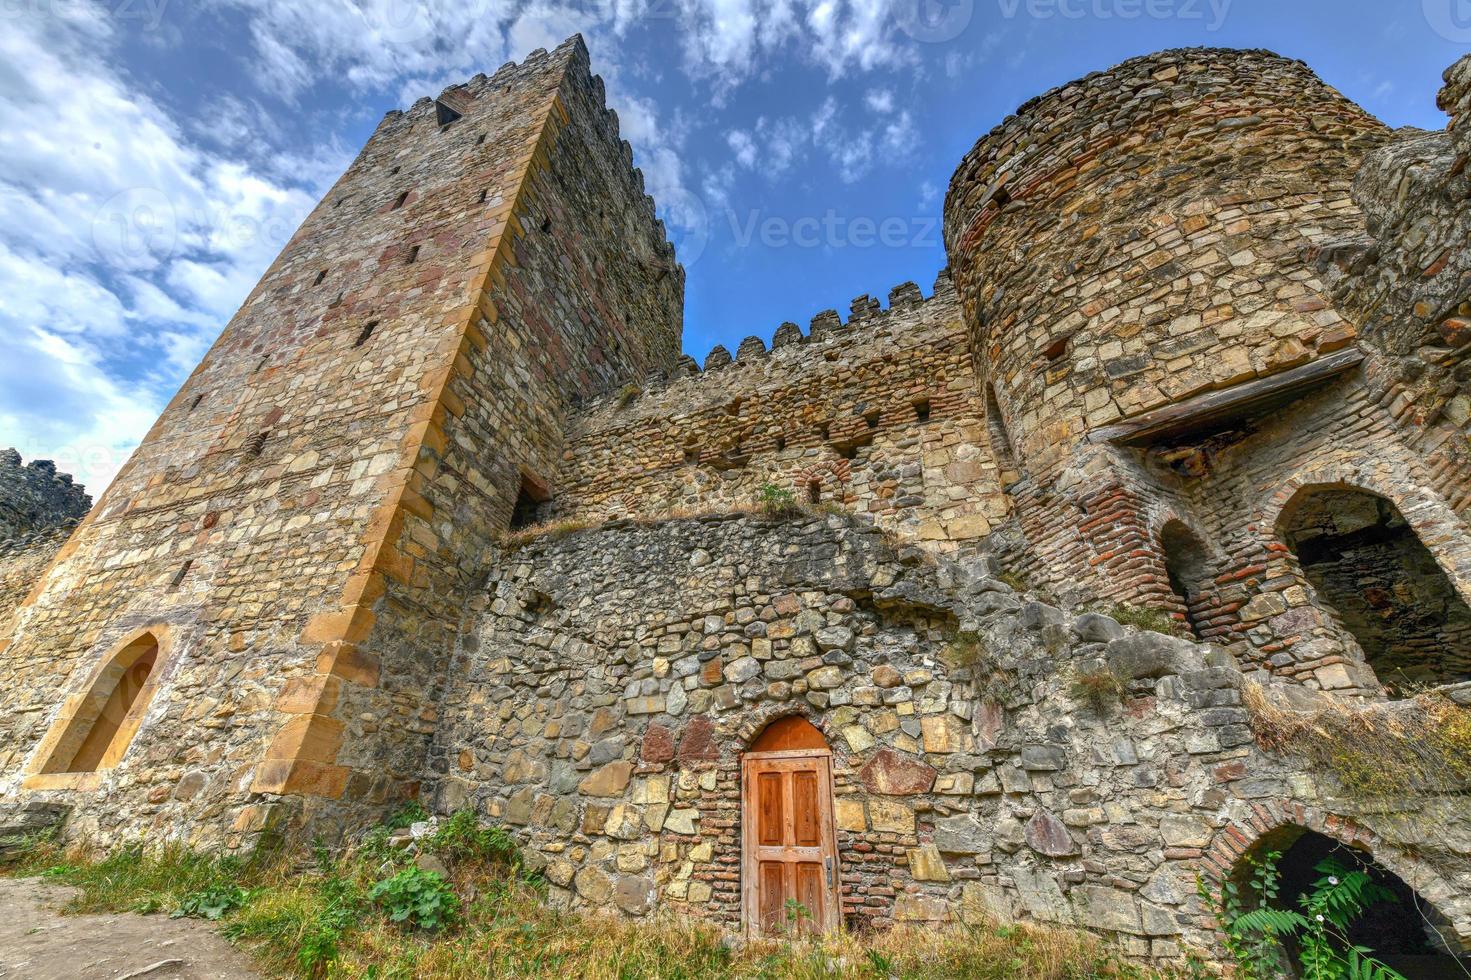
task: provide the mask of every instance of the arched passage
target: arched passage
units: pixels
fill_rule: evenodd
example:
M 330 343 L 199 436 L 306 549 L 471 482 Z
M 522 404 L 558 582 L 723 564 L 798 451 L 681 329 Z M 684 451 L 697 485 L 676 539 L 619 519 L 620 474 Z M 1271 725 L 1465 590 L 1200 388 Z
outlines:
M 44 773 L 85 773 L 114 767 L 124 753 L 141 719 L 156 684 L 152 684 L 160 652 L 159 638 L 153 633 L 147 632 L 126 643 L 94 677 L 88 690 L 64 708 L 60 731 L 40 771 Z
M 1372 493 L 1340 484 L 1302 487 L 1283 510 L 1276 529 L 1296 558 L 1308 582 L 1359 644 L 1380 682 L 1393 689 L 1420 684 L 1442 684 L 1471 680 L 1471 610 L 1393 501 Z
M 1159 544 L 1170 586 L 1183 607 L 1186 623 L 1197 638 L 1202 637 L 1200 616 L 1206 601 L 1205 590 L 1210 580 L 1208 550 L 1202 541 L 1179 519 L 1171 519 L 1161 528 Z
M 1415 978 L 1464 977 L 1471 960 L 1460 955 L 1454 931 L 1444 917 L 1400 877 L 1378 864 L 1367 850 L 1350 846 L 1323 834 L 1290 823 L 1266 834 L 1237 863 L 1232 876 L 1243 896 L 1252 896 L 1249 884 L 1255 862 L 1277 853 L 1274 865 L 1279 876 L 1277 897 L 1269 903 L 1274 907 L 1302 911 L 1301 902 L 1326 875 L 1323 862 L 1332 861 L 1347 871 L 1362 871 L 1387 895 L 1367 905 L 1362 913 L 1353 919 L 1345 937 L 1348 943 L 1370 949 L 1373 955 L 1406 976 Z M 1298 946 L 1289 939 L 1284 945 L 1286 975 L 1296 976 Z
M 742 885 L 745 928 L 752 935 L 785 935 L 829 932 L 838 926 L 838 860 L 833 801 L 832 754 L 822 733 L 805 718 L 795 714 L 773 720 L 759 733 L 742 759 Z

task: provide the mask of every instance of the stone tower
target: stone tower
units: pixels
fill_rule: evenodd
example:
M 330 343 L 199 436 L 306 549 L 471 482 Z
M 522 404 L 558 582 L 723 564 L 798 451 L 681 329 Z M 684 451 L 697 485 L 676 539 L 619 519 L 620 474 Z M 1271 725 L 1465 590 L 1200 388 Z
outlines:
M 230 825 L 242 840 L 262 828 L 288 797 L 291 813 L 321 819 L 416 792 L 445 657 L 493 534 L 536 506 L 560 458 L 569 405 L 675 363 L 681 330 L 683 275 L 588 63 L 587 50 L 577 38 L 386 116 L 358 157 L 296 232 L 93 511 L 38 582 L 0 646 L 0 660 L 22 698 L 0 714 L 0 789 L 65 795 L 81 828 Z M 135 729 L 145 713 L 151 720 L 123 759 L 80 743 L 94 727 Z M 121 719 L 106 692 L 126 688 L 119 675 L 142 688 Z

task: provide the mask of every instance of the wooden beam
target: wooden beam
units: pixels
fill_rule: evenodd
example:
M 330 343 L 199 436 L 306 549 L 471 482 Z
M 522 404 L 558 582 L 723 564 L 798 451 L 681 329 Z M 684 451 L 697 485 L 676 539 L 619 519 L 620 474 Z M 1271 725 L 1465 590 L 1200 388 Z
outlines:
M 1213 427 L 1289 401 L 1355 367 L 1364 359 L 1363 351 L 1350 347 L 1276 374 L 1251 380 L 1222 390 L 1209 392 L 1141 414 L 1127 421 L 1090 431 L 1087 442 L 1137 446 L 1149 445 Z

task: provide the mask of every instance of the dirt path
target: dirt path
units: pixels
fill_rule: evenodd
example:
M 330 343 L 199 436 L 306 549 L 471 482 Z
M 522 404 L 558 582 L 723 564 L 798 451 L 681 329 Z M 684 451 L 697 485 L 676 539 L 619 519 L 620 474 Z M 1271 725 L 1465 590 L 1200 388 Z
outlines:
M 45 883 L 35 879 L 0 879 L 0 980 L 241 980 L 260 980 L 248 957 L 228 944 L 211 924 L 197 920 L 126 914 L 61 916 L 56 910 L 74 894 L 74 889 Z

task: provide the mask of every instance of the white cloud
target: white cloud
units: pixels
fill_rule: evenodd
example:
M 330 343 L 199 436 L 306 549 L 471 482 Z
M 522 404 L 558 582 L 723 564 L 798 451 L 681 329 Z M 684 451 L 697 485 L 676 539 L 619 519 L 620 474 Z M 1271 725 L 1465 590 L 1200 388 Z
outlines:
M 736 163 L 748 169 L 754 168 L 756 162 L 757 152 L 756 145 L 750 134 L 742 130 L 731 130 L 727 135 L 727 142 L 734 154 Z
M 894 100 L 893 93 L 886 89 L 872 89 L 865 95 L 865 104 L 873 111 L 880 114 L 886 114 L 892 112 L 894 108 Z
M 0 445 L 14 445 L 28 456 L 52 457 L 98 495 L 314 200 L 316 191 L 289 186 L 192 145 L 171 116 L 107 65 L 115 39 L 87 5 L 65 5 L 75 15 L 11 22 L 0 38 L 0 108 L 8 122 L 0 134 L 0 324 Z

